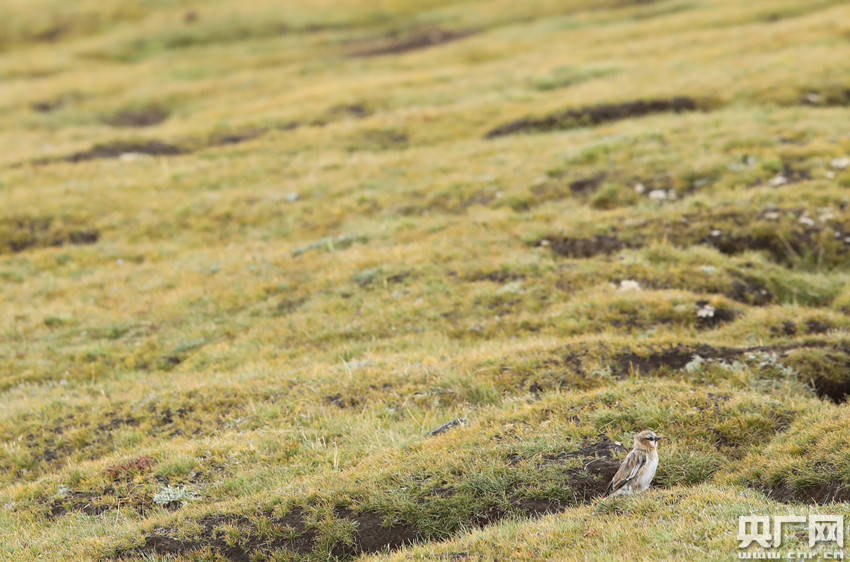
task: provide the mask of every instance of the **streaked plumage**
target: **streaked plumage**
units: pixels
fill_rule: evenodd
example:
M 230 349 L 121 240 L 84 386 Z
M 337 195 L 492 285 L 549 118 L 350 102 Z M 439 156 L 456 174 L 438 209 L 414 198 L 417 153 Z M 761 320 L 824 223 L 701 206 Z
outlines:
M 638 493 L 648 489 L 654 477 L 658 464 L 657 441 L 661 438 L 649 429 L 635 435 L 633 448 L 624 460 L 606 490 L 606 494 L 615 495 Z

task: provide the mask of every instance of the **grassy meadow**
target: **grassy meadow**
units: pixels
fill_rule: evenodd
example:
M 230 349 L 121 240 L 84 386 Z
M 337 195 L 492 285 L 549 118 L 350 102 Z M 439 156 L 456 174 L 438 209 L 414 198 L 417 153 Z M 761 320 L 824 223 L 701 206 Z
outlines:
M 316 0 L 309 2 L 258 0 L 6 0 L 0 8 L 0 519 L 0 560 L 719 560 L 736 558 L 739 514 L 850 514 L 850 48 L 850 4 L 837 0 Z M 599 498 L 636 432 L 648 427 L 664 436 L 654 488 L 637 498 Z M 807 546 L 803 527 L 785 545 Z

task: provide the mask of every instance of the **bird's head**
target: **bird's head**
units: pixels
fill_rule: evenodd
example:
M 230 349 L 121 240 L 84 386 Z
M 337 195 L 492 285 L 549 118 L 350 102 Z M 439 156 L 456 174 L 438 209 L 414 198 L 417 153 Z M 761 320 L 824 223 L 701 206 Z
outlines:
M 645 430 L 635 434 L 634 443 L 635 447 L 638 447 L 646 449 L 653 449 L 657 447 L 658 441 L 662 438 L 651 430 Z

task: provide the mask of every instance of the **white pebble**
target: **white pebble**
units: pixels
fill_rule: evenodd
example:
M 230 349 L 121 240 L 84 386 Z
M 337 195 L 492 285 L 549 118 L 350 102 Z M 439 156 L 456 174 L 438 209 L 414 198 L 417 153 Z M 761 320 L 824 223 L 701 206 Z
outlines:
M 641 289 L 640 285 L 637 281 L 631 280 L 622 280 L 619 285 L 619 291 L 628 291 L 639 290 Z
M 831 167 L 836 169 L 843 170 L 850 167 L 850 157 L 843 157 L 839 158 L 832 159 L 830 163 Z
M 788 182 L 787 178 L 780 174 L 773 178 L 769 181 L 769 185 L 773 187 L 778 187 L 787 184 Z
M 713 318 L 716 310 L 713 306 L 707 304 L 698 309 L 697 314 L 698 318 Z

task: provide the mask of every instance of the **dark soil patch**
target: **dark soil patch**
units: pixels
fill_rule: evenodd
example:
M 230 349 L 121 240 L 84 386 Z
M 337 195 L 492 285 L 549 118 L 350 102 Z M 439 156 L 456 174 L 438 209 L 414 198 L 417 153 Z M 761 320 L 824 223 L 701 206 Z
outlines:
M 265 538 L 258 531 L 256 522 L 247 516 L 225 515 L 208 516 L 196 521 L 202 528 L 200 535 L 190 539 L 174 538 L 162 531 L 147 536 L 143 545 L 134 549 L 117 552 L 113 558 L 120 559 L 145 555 L 174 556 L 190 556 L 202 550 L 208 549 L 228 560 L 241 562 L 253 560 L 257 556 L 266 556 L 276 551 L 286 551 L 298 555 L 309 555 L 315 550 L 317 531 L 305 522 L 306 518 L 302 509 L 296 508 L 281 518 L 268 513 L 259 514 L 256 518 L 267 520 L 272 528 L 280 532 Z M 339 506 L 334 509 L 334 517 L 356 523 L 357 527 L 353 544 L 339 543 L 332 548 L 332 556 L 345 559 L 386 549 L 396 549 L 414 541 L 418 537 L 412 528 L 398 524 L 385 526 L 383 515 L 368 511 L 357 513 L 345 506 Z M 238 540 L 228 542 L 221 528 L 226 525 L 240 529 Z
M 845 403 L 850 392 L 850 377 L 844 380 L 836 380 L 822 376 L 817 376 L 812 381 L 817 395 L 823 399 L 828 399 L 837 404 Z
M 95 244 L 100 238 L 100 231 L 90 227 L 81 227 L 76 220 L 69 224 L 62 220 L 59 220 L 49 217 L 12 217 L 0 220 L 0 253 L 17 253 L 34 247 L 58 247 L 66 244 L 81 245 Z
M 651 352 L 647 355 L 639 355 L 633 352 L 629 352 L 616 355 L 614 359 L 617 372 L 624 375 L 634 371 L 642 375 L 671 370 L 680 370 L 692 360 L 695 354 L 705 358 L 720 358 L 727 359 L 737 356 L 735 350 L 729 349 L 720 349 L 705 345 L 694 347 L 677 345 L 667 349 Z
M 506 123 L 493 129 L 486 134 L 484 138 L 492 138 L 526 132 L 544 132 L 599 125 L 599 124 L 658 113 L 673 112 L 677 113 L 695 111 L 699 108 L 699 104 L 692 98 L 682 96 L 666 99 L 638 100 L 629 102 L 602 104 L 588 106 L 552 113 L 541 118 L 527 117 Z
M 409 138 L 406 132 L 395 129 L 366 129 L 359 132 L 350 137 L 346 147 L 351 152 L 363 150 L 372 151 L 378 151 L 402 148 L 409 146 Z
M 62 107 L 65 103 L 66 99 L 62 97 L 58 97 L 53 99 L 40 101 L 32 102 L 30 106 L 35 112 L 46 113 L 52 112 Z
M 755 235 L 735 233 L 728 233 L 718 230 L 713 230 L 710 234 L 702 239 L 701 243 L 712 246 L 725 255 L 736 255 L 748 251 L 766 251 L 775 262 L 789 265 L 801 256 L 806 255 L 813 246 L 814 242 L 813 237 L 802 231 L 794 232 L 792 237 L 782 237 L 777 234 L 759 234 Z
M 251 128 L 238 131 L 219 133 L 215 133 L 211 135 L 208 141 L 208 146 L 216 146 L 238 144 L 246 141 L 255 139 L 263 135 L 267 130 L 260 128 Z
M 482 281 L 489 281 L 502 284 L 512 281 L 521 280 L 526 278 L 525 274 L 504 269 L 497 269 L 499 270 L 487 271 L 477 271 L 470 274 L 465 278 L 469 281 L 475 282 Z
M 833 481 L 818 485 L 814 484 L 808 487 L 794 488 L 783 482 L 770 486 L 756 484 L 751 486 L 776 501 L 784 503 L 828 504 L 834 502 L 850 502 L 850 485 L 840 481 Z
M 80 512 L 89 515 L 99 515 L 108 511 L 111 507 L 92 501 L 96 498 L 101 497 L 101 494 L 90 492 L 69 492 L 66 496 L 60 499 L 55 499 L 50 505 L 48 515 L 49 519 L 55 519 L 64 515 L 69 512 L 74 511 Z
M 168 111 L 163 107 L 156 105 L 152 105 L 139 108 L 124 109 L 104 118 L 104 122 L 109 125 L 115 127 L 144 127 L 156 125 L 166 120 L 169 115 Z
M 350 57 L 361 58 L 404 53 L 427 48 L 466 38 L 476 33 L 472 30 L 444 30 L 435 28 L 427 30 L 420 30 L 406 37 L 397 37 L 378 45 L 351 52 Z
M 175 145 L 156 140 L 143 140 L 139 141 L 115 141 L 99 144 L 86 151 L 74 153 L 61 159 L 70 162 L 80 162 L 97 159 L 120 157 L 122 154 L 133 153 L 157 156 L 174 156 L 186 153 L 185 149 Z M 51 159 L 46 162 L 56 161 Z
M 377 513 L 368 511 L 356 513 L 346 507 L 337 507 L 334 511 L 337 518 L 352 520 L 357 523 L 357 531 L 355 537 L 355 542 L 354 546 L 341 545 L 333 550 L 333 555 L 343 558 L 353 557 L 365 553 L 378 552 L 384 550 L 393 550 L 415 541 L 419 535 L 410 527 L 400 524 L 385 526 L 383 516 Z
M 328 395 L 324 397 L 324 401 L 328 404 L 336 406 L 340 408 L 344 408 L 355 407 L 360 404 L 360 400 L 356 398 L 352 397 L 345 397 L 341 394 L 337 393 L 338 394 Z
M 590 258 L 600 254 L 605 255 L 611 254 L 625 248 L 630 247 L 626 243 L 616 237 L 604 235 L 599 235 L 592 238 L 552 237 L 548 237 L 545 239 L 552 251 L 559 255 L 571 258 Z M 542 240 L 538 243 L 545 245 Z
M 702 329 L 709 329 L 714 328 L 732 321 L 736 318 L 737 314 L 736 311 L 728 309 L 716 307 L 713 310 L 711 314 L 706 316 L 698 316 L 697 321 L 697 326 Z M 701 309 L 709 305 L 708 301 L 697 301 L 696 304 Z
M 805 326 L 807 333 L 812 334 L 822 334 L 827 332 L 832 329 L 832 325 L 827 322 L 820 321 L 815 319 L 810 319 L 805 322 Z
M 742 275 L 732 283 L 730 288 L 724 292 L 724 295 L 738 302 L 758 306 L 763 306 L 774 302 L 774 296 L 764 283 L 756 278 L 746 275 Z
M 310 122 L 310 125 L 322 127 L 331 122 L 341 119 L 347 118 L 354 119 L 363 119 L 373 114 L 375 110 L 363 103 L 359 103 L 342 104 L 334 106 L 328 109 L 320 116 Z
M 139 456 L 127 460 L 121 463 L 107 467 L 104 471 L 105 475 L 112 481 L 121 480 L 130 480 L 137 475 L 148 471 L 156 464 L 156 460 L 148 456 Z
M 788 362 L 800 375 L 803 380 L 809 381 L 820 398 L 839 404 L 845 402 L 850 394 L 850 348 L 838 348 L 833 350 L 815 352 L 805 349 L 798 350 L 788 356 Z
M 603 172 L 589 177 L 576 180 L 569 184 L 570 189 L 573 194 L 587 194 L 596 190 L 606 178 L 606 174 Z
M 796 344 L 727 348 L 714 347 L 707 345 L 691 346 L 677 345 L 661 350 L 654 350 L 644 355 L 633 352 L 620 353 L 613 357 L 614 369 L 619 376 L 625 376 L 634 371 L 641 375 L 660 374 L 667 372 L 681 370 L 697 355 L 706 360 L 718 360 L 730 362 L 740 359 L 750 353 L 776 353 L 783 364 L 791 367 L 799 373 L 801 380 L 810 381 L 818 397 L 842 404 L 850 394 L 850 349 L 840 345 L 834 347 L 830 343 L 815 340 Z

